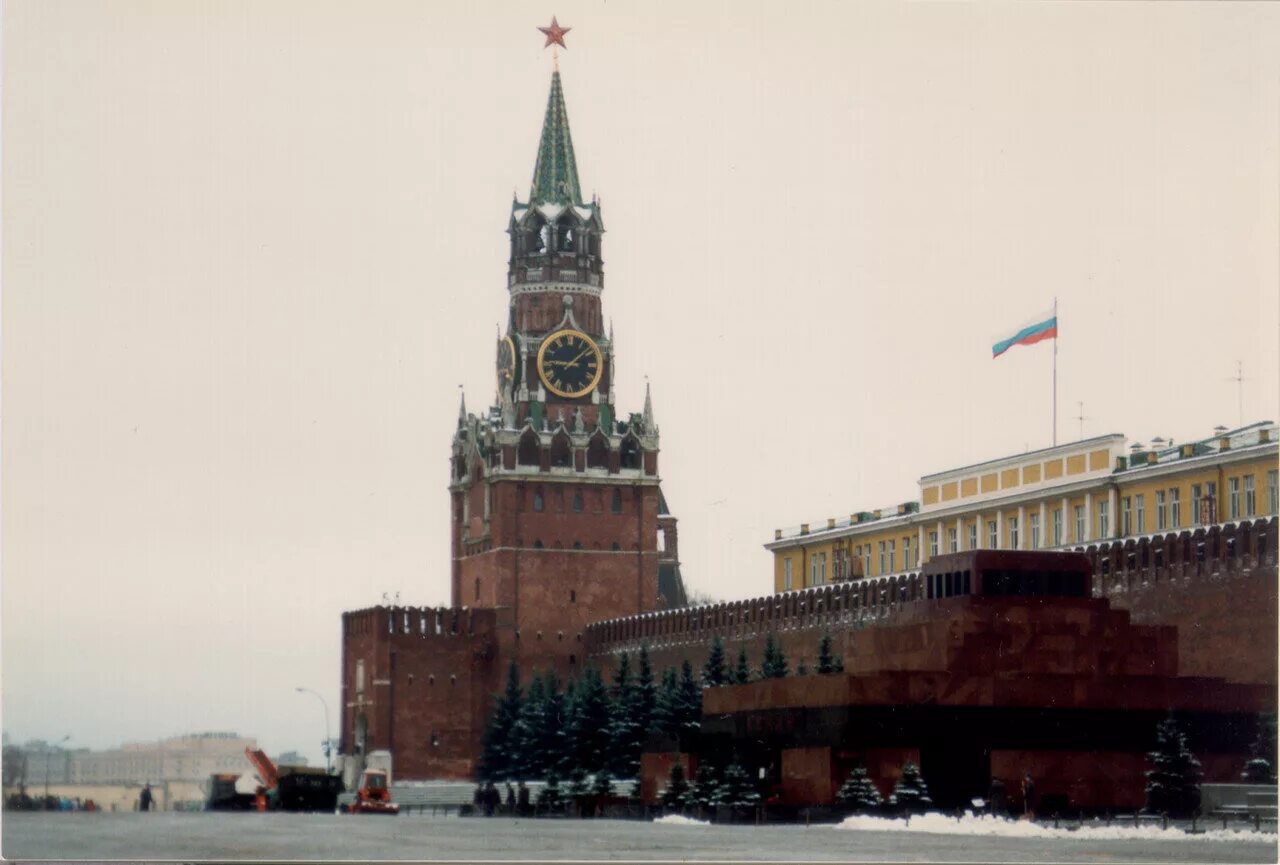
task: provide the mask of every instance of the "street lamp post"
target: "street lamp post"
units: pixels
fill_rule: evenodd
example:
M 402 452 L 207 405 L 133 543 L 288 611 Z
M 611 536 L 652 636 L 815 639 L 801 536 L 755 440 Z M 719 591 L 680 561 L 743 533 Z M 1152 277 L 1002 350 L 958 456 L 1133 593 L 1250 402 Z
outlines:
M 51 758 L 53 747 L 60 747 L 72 737 L 68 734 L 63 737 L 56 745 L 50 745 L 46 747 L 46 762 L 45 785 L 45 799 L 47 800 L 49 796 L 49 789 L 51 769 Z
M 321 702 L 324 711 L 325 735 L 323 742 L 323 746 L 326 763 L 326 774 L 331 773 L 331 762 L 330 758 L 331 750 L 330 727 L 329 714 L 327 703 L 322 695 L 311 689 L 303 687 L 296 687 L 296 691 L 300 693 L 309 693 L 317 697 Z

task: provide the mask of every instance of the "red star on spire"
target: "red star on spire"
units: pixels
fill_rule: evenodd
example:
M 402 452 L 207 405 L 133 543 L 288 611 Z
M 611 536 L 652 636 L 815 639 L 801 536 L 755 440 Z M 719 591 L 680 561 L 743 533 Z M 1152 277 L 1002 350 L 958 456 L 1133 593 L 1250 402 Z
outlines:
M 543 48 L 555 45 L 568 48 L 564 41 L 564 35 L 571 31 L 572 28 L 564 27 L 560 27 L 554 14 L 550 27 L 542 27 L 536 28 L 546 36 L 546 41 Z

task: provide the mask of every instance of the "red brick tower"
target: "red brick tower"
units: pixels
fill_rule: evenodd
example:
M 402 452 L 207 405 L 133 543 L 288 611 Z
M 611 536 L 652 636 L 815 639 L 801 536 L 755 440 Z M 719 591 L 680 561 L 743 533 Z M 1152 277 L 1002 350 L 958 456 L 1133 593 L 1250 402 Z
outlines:
M 528 203 L 513 202 L 510 220 L 508 332 L 497 343 L 498 402 L 480 417 L 461 408 L 451 453 L 452 608 L 381 606 L 343 613 L 342 766 L 350 781 L 374 752 L 388 752 L 397 779 L 471 778 L 478 763 L 493 696 L 502 686 L 508 663 L 515 658 L 524 677 L 553 668 L 563 681 L 578 674 L 586 658 L 583 634 L 588 624 L 686 602 L 678 564 L 675 517 L 668 512 L 658 484 L 658 431 L 647 389 L 643 411 L 620 417 L 614 410 L 614 340 L 602 323 L 602 223 L 598 201 L 582 200 L 559 73 L 554 74 Z
M 614 340 L 605 329 L 601 306 L 603 225 L 599 201 L 585 202 L 581 194 L 559 70 L 554 72 L 528 202 L 513 201 L 507 232 L 510 236 L 508 326 L 496 345 L 498 401 L 484 416 L 468 415 L 463 404 L 452 448 L 452 603 L 458 607 L 510 609 L 516 631 L 514 645 L 523 675 L 553 666 L 562 678 L 575 673 L 583 658 L 581 633 L 589 622 L 651 610 L 658 605 L 659 541 L 658 434 L 648 393 L 643 412 L 620 417 L 614 409 Z

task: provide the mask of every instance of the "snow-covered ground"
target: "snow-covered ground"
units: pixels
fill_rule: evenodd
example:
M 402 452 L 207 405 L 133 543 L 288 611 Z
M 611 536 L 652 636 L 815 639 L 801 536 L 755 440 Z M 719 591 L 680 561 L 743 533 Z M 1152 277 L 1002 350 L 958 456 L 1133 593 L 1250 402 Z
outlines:
M 712 825 L 707 821 L 703 821 L 676 814 L 671 814 L 656 818 L 652 821 L 657 824 L 699 826 L 707 826 Z
M 1192 834 L 1181 828 L 1172 827 L 1165 829 L 1154 825 L 1138 826 L 1115 824 L 1087 823 L 1077 828 L 1059 828 L 1024 820 L 1008 820 L 987 816 L 968 815 L 959 819 L 935 813 L 914 816 L 910 821 L 869 816 L 851 816 L 835 826 L 838 830 L 917 833 L 1039 839 L 1069 839 L 1089 841 L 1106 840 L 1158 840 L 1235 841 L 1248 840 L 1254 842 L 1277 843 L 1276 833 L 1257 833 L 1249 830 L 1217 829 Z

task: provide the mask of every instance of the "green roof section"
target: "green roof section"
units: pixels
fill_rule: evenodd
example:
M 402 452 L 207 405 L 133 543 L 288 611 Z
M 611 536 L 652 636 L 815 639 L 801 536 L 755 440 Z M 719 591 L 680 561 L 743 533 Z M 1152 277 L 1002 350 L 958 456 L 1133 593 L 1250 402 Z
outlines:
M 531 205 L 550 203 L 565 205 L 585 205 L 581 194 L 572 142 L 559 71 L 555 70 L 553 74 L 529 201 Z

